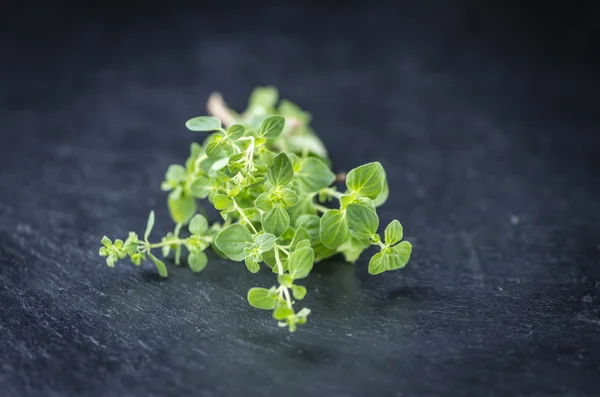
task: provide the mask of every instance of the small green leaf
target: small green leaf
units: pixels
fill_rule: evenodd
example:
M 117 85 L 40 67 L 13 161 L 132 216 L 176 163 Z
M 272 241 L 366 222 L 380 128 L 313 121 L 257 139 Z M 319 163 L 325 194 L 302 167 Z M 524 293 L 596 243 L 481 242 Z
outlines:
M 320 237 L 324 246 L 331 249 L 335 249 L 346 241 L 349 236 L 349 230 L 347 220 L 345 215 L 342 211 L 335 209 L 331 209 L 324 213 L 320 220 Z
M 293 278 L 288 274 L 282 274 L 278 275 L 278 282 L 279 284 L 285 286 L 283 287 L 291 288 L 293 283 Z
M 298 249 L 291 253 L 288 259 L 288 267 L 291 277 L 295 280 L 300 279 L 305 277 L 309 274 L 312 269 L 314 262 L 314 253 L 312 248 L 301 248 L 303 249 Z
M 215 208 L 216 209 L 221 211 L 224 210 L 233 210 L 234 208 L 234 199 L 226 195 L 221 194 L 217 194 L 213 196 L 213 204 Z
M 252 235 L 246 227 L 238 223 L 236 223 L 227 227 L 219 232 L 215 239 L 215 244 L 219 249 L 222 252 L 234 261 L 242 261 L 245 257 L 244 249 L 250 247 L 254 242 Z
M 277 320 L 284 320 L 288 318 L 289 316 L 293 316 L 294 314 L 294 310 L 286 306 L 280 306 L 275 309 L 273 313 L 273 317 Z
M 283 205 L 287 208 L 292 207 L 296 204 L 298 200 L 298 196 L 292 189 L 286 188 L 282 190 L 281 195 L 281 200 Z
M 112 241 L 107 236 L 103 236 L 101 243 L 103 246 L 108 248 L 109 247 L 112 245 Z
M 305 248 L 310 248 L 311 246 L 310 240 L 306 239 L 298 242 L 294 248 L 297 250 L 299 250 Z
M 144 240 L 147 241 L 153 228 L 155 222 L 155 218 L 154 211 L 151 211 L 148 218 L 146 227 L 144 235 Z
M 259 195 L 256 199 L 254 205 L 258 208 L 264 211 L 267 211 L 273 208 L 273 203 L 271 198 L 271 194 L 267 192 L 264 192 Z
M 312 197 L 307 194 L 303 194 L 305 195 L 301 195 L 296 203 L 293 207 L 288 208 L 288 212 L 290 216 L 291 221 L 295 224 L 299 218 L 303 215 L 312 215 L 316 216 L 316 211 L 314 207 Z
M 373 162 L 358 167 L 350 171 L 347 176 L 346 184 L 349 189 L 361 195 L 375 200 L 383 190 L 385 176 L 385 172 L 382 166 L 379 162 Z
M 263 214 L 261 220 L 262 225 L 265 232 L 273 234 L 276 236 L 279 236 L 284 233 L 290 224 L 290 219 L 288 214 L 284 209 L 275 207 L 268 211 Z
M 261 253 L 271 250 L 274 246 L 276 241 L 276 236 L 272 234 L 268 233 L 264 233 L 257 236 L 255 240 L 255 243 Z
M 196 176 L 194 180 L 190 185 L 190 192 L 194 197 L 203 199 L 207 197 L 213 188 L 208 178 L 201 176 Z
M 208 261 L 208 259 L 206 255 L 203 251 L 197 251 L 199 252 L 191 253 L 188 257 L 188 264 L 190 268 L 193 272 L 199 272 L 203 270 L 206 266 Z
M 381 252 L 377 252 L 379 253 L 374 254 L 369 263 L 368 272 L 373 275 L 376 275 L 382 273 L 388 269 L 388 265 L 389 259 L 386 255 Z
M 390 246 L 395 244 L 400 241 L 403 237 L 403 228 L 398 220 L 394 220 L 385 228 L 385 243 Z
M 304 240 L 309 240 L 309 244 L 310 242 L 310 235 L 306 229 L 306 228 L 302 227 L 298 227 L 295 232 L 294 236 L 290 244 L 290 248 L 293 250 L 297 245 L 300 242 Z
M 187 172 L 186 170 L 183 166 L 179 165 L 170 165 L 168 168 L 167 173 L 166 171 L 165 179 L 172 182 L 182 182 L 186 180 L 187 178 Z
M 294 176 L 293 167 L 288 157 L 285 153 L 281 152 L 275 157 L 273 165 L 269 169 L 268 178 L 271 183 L 276 186 L 283 186 L 287 184 L 292 180 Z
M 274 138 L 280 135 L 285 125 L 285 118 L 281 116 L 272 116 L 265 119 L 262 123 L 259 130 L 259 136 L 267 138 Z
M 410 242 L 406 241 L 403 241 L 393 247 L 392 248 L 392 252 L 393 256 L 398 257 L 390 265 L 390 270 L 394 270 L 405 267 L 409 260 L 412 252 L 412 246 Z
M 148 250 L 148 255 L 154 264 L 158 271 L 160 276 L 162 277 L 166 277 L 168 276 L 168 272 L 166 266 L 163 261 L 162 261 L 157 258 L 149 251 Z
M 369 241 L 366 241 L 352 237 L 343 244 L 338 247 L 337 251 L 343 254 L 346 261 L 352 263 L 354 263 L 359 257 L 362 252 L 371 245 Z
M 307 157 L 302 162 L 300 170 L 294 174 L 294 181 L 300 190 L 311 193 L 312 192 L 316 192 L 331 185 L 335 180 L 335 175 L 325 163 L 321 159 L 314 157 Z
M 311 312 L 311 310 L 307 308 L 304 308 L 302 309 L 295 315 L 299 318 L 306 318 Z
M 307 290 L 304 286 L 296 285 L 292 285 L 292 293 L 294 298 L 300 300 L 301 300 L 306 296 Z
M 315 243 L 320 242 L 320 222 L 321 218 L 316 215 L 308 214 L 303 215 L 299 216 L 295 223 L 296 228 L 300 228 L 301 227 L 306 229 L 309 234 L 311 243 Z
M 191 234 L 200 235 L 202 235 L 208 228 L 208 222 L 206 218 L 202 215 L 200 214 L 196 214 L 192 219 L 189 224 L 189 230 Z
M 249 107 L 256 106 L 260 106 L 270 110 L 270 109 L 274 107 L 280 97 L 276 88 L 272 86 L 267 86 L 265 87 L 258 87 L 253 90 L 250 96 L 249 101 Z
M 387 179 L 385 176 L 383 188 L 382 192 L 378 195 L 376 199 L 373 200 L 373 204 L 377 207 L 378 207 L 384 204 L 387 200 L 389 196 L 389 187 Z
M 373 236 L 377 231 L 379 224 L 379 219 L 375 211 L 365 205 L 352 203 L 347 206 L 346 213 L 349 227 L 356 233 L 357 237 L 364 238 Z
M 202 116 L 200 117 L 196 117 L 191 119 L 186 122 L 186 126 L 190 131 L 208 132 L 218 130 L 221 128 L 221 123 L 220 119 L 216 117 L 206 116 Z
M 196 212 L 197 206 L 196 201 L 193 197 L 189 196 L 181 196 L 177 198 L 170 195 L 168 199 L 168 205 L 170 213 L 172 218 L 175 223 L 187 223 Z
M 245 259 L 245 263 L 248 270 L 252 273 L 257 273 L 260 269 L 260 265 L 253 259 L 249 257 L 246 257 Z
M 245 127 L 243 125 L 235 124 L 231 126 L 230 126 L 227 131 L 227 138 L 234 141 L 242 137 L 245 131 Z
M 277 296 L 272 294 L 268 289 L 264 288 L 252 288 L 248 291 L 247 298 L 250 305 L 258 309 L 271 310 L 275 308 L 277 299 Z

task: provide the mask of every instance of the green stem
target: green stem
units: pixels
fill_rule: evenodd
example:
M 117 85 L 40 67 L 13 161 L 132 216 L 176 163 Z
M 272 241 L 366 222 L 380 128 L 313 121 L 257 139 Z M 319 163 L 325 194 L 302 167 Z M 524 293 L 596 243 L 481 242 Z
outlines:
M 149 244 L 145 244 L 148 248 L 152 249 L 153 248 L 159 248 L 167 245 L 171 245 L 175 244 L 177 245 L 181 245 L 185 244 L 186 239 L 178 239 L 174 240 L 171 240 L 159 243 Z
M 313 204 L 314 208 L 318 211 L 323 212 L 323 213 L 329 210 L 330 209 L 322 205 L 318 204 L 314 203 L 316 204 Z
M 281 262 L 279 254 L 279 250 L 275 249 L 277 250 L 274 250 L 275 258 L 278 268 L 278 274 L 281 275 L 284 273 L 283 268 L 282 262 Z
M 277 248 L 283 252 L 284 252 L 289 258 L 290 252 L 282 246 L 279 246 L 278 244 Z
M 234 198 L 233 200 L 235 209 L 236 209 L 244 221 L 250 226 L 254 233 L 254 234 L 258 233 L 257 229 L 254 226 L 244 212 L 240 206 L 239 208 L 239 206 L 235 200 Z

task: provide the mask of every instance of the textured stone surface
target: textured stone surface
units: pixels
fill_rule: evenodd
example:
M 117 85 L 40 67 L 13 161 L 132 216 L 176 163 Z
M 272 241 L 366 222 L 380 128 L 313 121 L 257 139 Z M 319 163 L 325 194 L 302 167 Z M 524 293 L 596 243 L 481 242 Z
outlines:
M 236 395 L 344 396 L 349 395 L 598 395 L 600 367 L 600 208 L 598 119 L 595 75 L 577 56 L 578 34 L 566 32 L 556 51 L 545 48 L 554 42 L 503 24 L 516 20 L 468 7 L 405 6 L 398 11 L 349 5 L 343 10 L 313 7 L 279 6 L 269 10 L 248 10 L 220 19 L 226 8 L 206 12 L 178 10 L 113 15 L 106 11 L 85 15 L 84 22 L 49 23 L 63 11 L 43 9 L 30 21 L 40 36 L 27 26 L 5 27 L 0 78 L 0 388 L 3 396 Z M 306 303 L 313 311 L 308 324 L 292 335 L 276 327 L 269 314 L 248 307 L 245 292 L 252 286 L 270 286 L 275 281 L 268 271 L 251 276 L 242 265 L 214 258 L 200 275 L 171 266 L 171 278 L 161 281 L 149 264 L 142 269 L 124 263 L 110 270 L 96 254 L 102 234 L 124 237 L 129 229 L 142 231 L 149 209 L 157 209 L 157 232 L 166 232 L 171 226 L 159 184 L 168 164 L 182 161 L 194 136 L 182 126 L 186 118 L 203 113 L 205 100 L 212 90 L 220 90 L 234 107 L 242 108 L 252 87 L 269 83 L 313 113 L 315 128 L 328 146 L 337 172 L 379 159 L 387 169 L 392 197 L 379 213 L 383 223 L 399 217 L 415 252 L 407 269 L 373 278 L 366 273 L 368 255 L 352 266 L 335 259 L 319 265 L 305 283 L 309 290 Z

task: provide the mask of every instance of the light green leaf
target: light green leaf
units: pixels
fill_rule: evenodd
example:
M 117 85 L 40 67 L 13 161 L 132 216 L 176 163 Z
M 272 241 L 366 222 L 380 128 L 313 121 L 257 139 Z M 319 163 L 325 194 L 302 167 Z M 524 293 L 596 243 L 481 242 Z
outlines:
M 298 249 L 307 248 L 311 247 L 311 244 L 309 239 L 305 239 L 300 241 L 296 244 L 295 249 L 300 250 Z
M 343 244 L 338 247 L 337 251 L 343 254 L 346 261 L 352 263 L 354 263 L 359 257 L 363 251 L 371 245 L 368 240 L 363 240 L 352 237 Z
M 305 150 L 326 160 L 328 155 L 326 149 L 323 143 L 317 136 L 313 135 L 303 134 L 305 135 L 296 135 L 286 136 L 286 141 L 288 148 L 288 150 L 296 152 L 301 152 Z
M 296 285 L 292 285 L 292 293 L 294 298 L 300 300 L 301 300 L 306 296 L 307 290 L 304 286 Z
M 288 259 L 288 269 L 291 276 L 294 280 L 300 279 L 305 277 L 309 274 L 312 269 L 314 262 L 314 253 L 312 248 L 301 248 L 303 249 L 298 249 L 291 253 Z
M 383 190 L 385 176 L 385 172 L 382 166 L 379 162 L 373 162 L 358 167 L 350 171 L 347 176 L 346 184 L 349 189 L 361 195 L 375 200 Z
M 246 257 L 245 259 L 245 263 L 248 270 L 252 273 L 257 273 L 260 269 L 260 265 L 253 259 L 249 257 Z
M 208 178 L 201 176 L 196 176 L 194 180 L 190 186 L 190 192 L 194 197 L 203 199 L 207 197 L 212 190 L 213 187 Z
M 305 194 L 300 196 L 298 200 L 294 206 L 287 209 L 288 213 L 290 216 L 291 222 L 295 224 L 300 216 L 305 215 L 311 215 L 316 216 L 316 211 L 313 204 L 313 199 L 309 195 Z
M 158 271 L 160 276 L 162 277 L 166 277 L 168 276 L 168 272 L 164 262 L 155 257 L 150 251 L 148 251 L 148 255 L 154 264 Z
M 276 236 L 279 236 L 284 233 L 290 224 L 290 219 L 288 214 L 284 209 L 275 207 L 268 211 L 262 214 L 261 222 L 265 232 L 273 234 Z
M 288 152 L 287 154 L 291 162 L 293 167 L 294 173 L 296 173 L 301 170 L 302 164 L 302 160 L 296 154 L 292 152 Z
M 412 246 L 410 242 L 406 241 L 403 241 L 393 247 L 392 248 L 392 253 L 394 257 L 393 263 L 390 263 L 390 270 L 394 270 L 405 267 L 409 260 L 412 252 Z
M 281 200 L 283 204 L 286 208 L 292 207 L 296 204 L 298 200 L 298 196 L 293 190 L 288 188 L 284 188 L 281 193 Z
M 213 204 L 215 208 L 216 209 L 221 211 L 224 210 L 233 210 L 234 206 L 234 202 L 233 198 L 223 194 L 217 194 L 213 196 Z
M 311 312 L 311 310 L 307 308 L 302 308 L 296 315 L 296 317 L 301 318 L 306 318 Z
M 167 181 L 176 182 L 182 182 L 186 180 L 187 178 L 187 172 L 185 168 L 181 165 L 170 165 L 166 173 L 165 178 Z
M 298 228 L 304 228 L 308 231 L 310 238 L 311 243 L 321 242 L 320 237 L 320 223 L 321 219 L 317 215 L 307 214 L 299 216 L 294 225 Z
M 215 239 L 215 244 L 219 249 L 222 252 L 234 261 L 242 261 L 245 257 L 244 249 L 250 247 L 254 242 L 252 235 L 246 227 L 238 223 L 236 223 L 227 227 L 219 232 Z
M 273 208 L 273 203 L 271 198 L 271 194 L 268 192 L 264 192 L 259 195 L 256 199 L 254 205 L 258 208 L 264 211 L 267 211 Z
M 365 205 L 352 203 L 347 206 L 346 213 L 349 227 L 354 231 L 358 238 L 370 237 L 376 233 L 379 225 L 379 219 L 375 211 Z
M 288 318 L 289 316 L 293 316 L 294 314 L 294 310 L 286 306 L 280 306 L 275 309 L 273 313 L 273 317 L 277 320 L 284 320 Z
M 208 259 L 205 253 L 201 251 L 199 251 L 194 253 L 190 253 L 188 257 L 188 264 L 191 270 L 196 273 L 201 271 L 206 267 L 208 260 Z
M 107 236 L 103 236 L 101 243 L 103 246 L 108 248 L 109 247 L 112 245 L 112 241 Z
M 385 228 L 385 243 L 390 246 L 395 244 L 400 241 L 403 237 L 403 228 L 398 220 L 394 220 Z
M 290 248 L 293 250 L 295 248 L 298 243 L 304 240 L 308 240 L 310 245 L 310 235 L 305 227 L 298 227 L 295 232 L 294 236 L 290 244 Z
M 268 233 L 258 235 L 255 239 L 255 245 L 260 249 L 258 250 L 262 253 L 270 250 L 274 247 L 276 240 L 276 236 L 272 234 Z
M 376 275 L 382 273 L 388 269 L 388 265 L 389 261 L 389 257 L 381 252 L 377 252 L 379 253 L 374 254 L 369 263 L 368 272 L 373 275 Z
M 148 218 L 146 227 L 144 235 L 144 240 L 147 241 L 153 228 L 155 222 L 155 218 L 154 211 L 151 211 Z
M 294 182 L 299 189 L 305 192 L 316 192 L 331 185 L 335 180 L 335 174 L 330 169 L 328 165 L 320 159 L 315 157 L 307 157 L 302 162 L 300 170 L 294 174 Z
M 382 192 L 378 195 L 376 199 L 373 200 L 374 206 L 378 207 L 384 204 L 387 200 L 389 196 L 389 187 L 388 182 L 386 177 L 384 180 L 384 184 Z
M 285 286 L 283 287 L 291 288 L 293 283 L 293 278 L 288 274 L 284 274 L 286 273 L 278 275 L 278 282 L 279 284 Z
M 272 116 L 263 120 L 259 130 L 259 136 L 267 138 L 274 138 L 280 135 L 285 125 L 285 118 L 281 116 Z
M 324 213 L 320 220 L 320 237 L 323 244 L 326 248 L 334 249 L 345 242 L 350 235 L 346 216 L 342 211 L 335 209 L 330 209 Z
M 196 117 L 191 119 L 186 122 L 186 126 L 189 130 L 193 131 L 208 132 L 218 130 L 221 128 L 221 123 L 220 119 L 216 117 L 206 116 L 202 116 L 200 117 Z
M 242 137 L 245 132 L 245 128 L 243 125 L 237 124 L 233 124 L 235 125 L 230 126 L 227 131 L 227 138 L 234 141 Z
M 292 180 L 294 176 L 293 167 L 288 157 L 285 153 L 281 152 L 274 159 L 273 165 L 269 169 L 268 174 L 268 178 L 271 183 L 275 186 L 283 186 L 287 184 Z
M 271 310 L 275 308 L 277 299 L 277 294 L 273 295 L 268 289 L 264 288 L 252 288 L 248 291 L 247 298 L 250 305 L 258 309 Z
M 272 86 L 266 86 L 264 87 L 258 87 L 253 90 L 250 96 L 249 101 L 249 107 L 258 106 L 262 107 L 268 110 L 272 109 L 278 101 L 279 97 L 278 92 L 276 88 Z
M 200 214 L 196 214 L 192 219 L 189 224 L 189 230 L 191 234 L 200 235 L 202 235 L 208 228 L 208 222 L 206 218 L 202 215 Z
M 168 201 L 168 205 L 170 213 L 172 218 L 175 223 L 187 223 L 196 212 L 197 208 L 196 200 L 192 197 L 183 195 L 178 198 L 169 196 Z

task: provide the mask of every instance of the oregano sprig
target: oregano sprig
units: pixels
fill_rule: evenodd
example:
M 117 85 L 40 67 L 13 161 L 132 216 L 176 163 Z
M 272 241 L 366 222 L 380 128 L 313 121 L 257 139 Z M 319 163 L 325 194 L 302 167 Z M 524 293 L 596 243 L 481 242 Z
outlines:
M 238 114 L 227 107 L 219 95 L 212 95 L 208 107 L 215 116 L 199 116 L 186 121 L 186 127 L 191 131 L 208 134 L 202 144 L 192 143 L 188 158 L 183 165 L 170 165 L 160 188 L 168 193 L 167 205 L 175 225 L 174 230 L 153 244 L 149 240 L 154 224 L 154 212 L 150 213 L 143 239 L 131 231 L 126 240 L 103 238 L 100 254 L 112 268 L 118 260 L 128 258 L 138 267 L 145 259 L 151 259 L 162 277 L 167 277 L 167 267 L 152 251 L 159 248 L 163 259 L 171 256 L 178 266 L 187 250 L 187 265 L 195 272 L 203 270 L 209 261 L 204 251 L 210 246 L 219 255 L 244 264 L 251 273 L 257 273 L 264 265 L 277 275 L 276 284 L 268 288 L 256 287 L 248 291 L 247 300 L 253 307 L 271 311 L 279 325 L 293 331 L 307 320 L 310 308 L 295 309 L 295 304 L 306 296 L 307 290 L 301 283 L 310 273 L 315 263 L 340 253 L 353 264 L 365 249 L 372 245 L 381 248 L 369 261 L 369 273 L 376 274 L 402 268 L 408 263 L 412 250 L 411 244 L 403 239 L 403 228 L 397 219 L 385 226 L 382 239 L 378 233 L 381 228 L 376 208 L 386 202 L 389 192 L 385 171 L 379 162 L 368 163 L 351 170 L 345 178 L 346 189 L 342 192 L 335 187 L 336 175 L 331 171 L 325 147 L 310 127 L 310 115 L 288 100 L 279 101 L 278 92 L 272 87 L 258 87 L 252 94 L 246 111 Z M 224 223 L 215 222 L 211 227 L 203 215 L 198 214 L 198 199 L 206 199 L 220 214 Z M 179 236 L 186 225 L 189 237 Z

